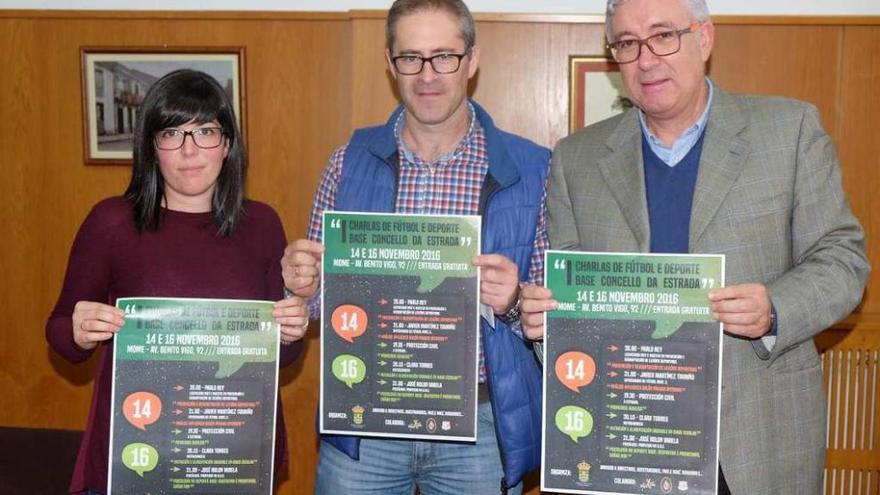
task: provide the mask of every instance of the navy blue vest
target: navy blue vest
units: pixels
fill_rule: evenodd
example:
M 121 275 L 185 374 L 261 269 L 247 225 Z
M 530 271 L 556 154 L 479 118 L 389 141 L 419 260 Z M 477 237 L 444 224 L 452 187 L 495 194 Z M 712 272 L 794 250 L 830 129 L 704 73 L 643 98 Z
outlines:
M 668 166 L 650 148 L 647 138 L 643 135 L 642 144 L 647 202 L 650 228 L 650 253 L 689 253 L 689 230 L 694 192 L 705 133 L 705 130 L 692 148 L 675 167 Z

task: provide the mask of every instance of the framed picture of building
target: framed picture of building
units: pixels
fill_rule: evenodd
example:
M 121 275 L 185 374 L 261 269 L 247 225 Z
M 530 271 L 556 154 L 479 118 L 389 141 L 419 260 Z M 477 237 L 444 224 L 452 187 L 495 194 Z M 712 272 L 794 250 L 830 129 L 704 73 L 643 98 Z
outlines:
M 233 103 L 241 132 L 245 136 L 245 51 L 243 47 L 213 47 L 203 48 L 181 47 L 81 47 L 82 67 L 84 152 L 85 164 L 114 165 L 118 164 L 129 165 L 132 159 L 132 137 L 144 96 L 151 84 L 166 74 L 178 69 L 188 68 L 202 71 L 212 76 L 225 88 Z
M 570 132 L 574 132 L 579 129 L 622 112 L 631 107 L 633 103 L 626 97 L 618 65 L 612 59 L 601 56 L 570 56 L 570 93 L 569 104 Z

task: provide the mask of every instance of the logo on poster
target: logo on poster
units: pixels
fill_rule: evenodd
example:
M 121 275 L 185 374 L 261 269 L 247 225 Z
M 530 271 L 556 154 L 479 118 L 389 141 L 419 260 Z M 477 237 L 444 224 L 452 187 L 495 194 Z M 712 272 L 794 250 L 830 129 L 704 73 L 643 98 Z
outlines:
M 582 482 L 588 482 L 590 473 L 591 465 L 584 460 L 577 464 L 578 476 L 578 480 Z
M 363 414 L 365 410 L 361 405 L 355 405 L 352 409 L 353 417 L 353 421 L 355 425 L 363 425 Z

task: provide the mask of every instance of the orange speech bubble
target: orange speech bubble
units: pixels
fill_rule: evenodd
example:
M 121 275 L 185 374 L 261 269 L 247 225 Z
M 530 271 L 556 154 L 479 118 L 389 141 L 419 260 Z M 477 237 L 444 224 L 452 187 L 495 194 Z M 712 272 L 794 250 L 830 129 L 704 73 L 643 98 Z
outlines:
M 556 376 L 563 385 L 575 392 L 579 394 L 579 388 L 587 385 L 592 382 L 595 376 L 596 368 L 595 362 L 591 356 L 585 353 L 577 351 L 570 351 L 564 353 L 557 358 L 555 365 L 555 370 Z
M 134 392 L 127 396 L 123 403 L 123 413 L 126 419 L 134 426 L 145 431 L 145 426 L 154 423 L 159 419 L 162 409 L 162 404 L 160 398 L 154 394 L 149 392 Z
M 335 332 L 343 339 L 351 343 L 356 338 L 364 334 L 367 328 L 368 322 L 367 312 L 361 307 L 354 305 L 346 304 L 338 307 L 334 310 L 331 316 L 331 324 Z

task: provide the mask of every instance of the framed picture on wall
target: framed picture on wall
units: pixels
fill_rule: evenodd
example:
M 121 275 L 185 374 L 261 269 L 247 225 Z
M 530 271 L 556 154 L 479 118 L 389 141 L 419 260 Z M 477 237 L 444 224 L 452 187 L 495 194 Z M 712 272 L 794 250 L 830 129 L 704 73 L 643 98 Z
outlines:
M 570 133 L 574 131 L 622 112 L 633 106 L 626 96 L 619 70 L 618 64 L 611 59 L 603 56 L 578 56 L 570 56 L 570 97 L 569 101 Z
M 188 68 L 202 71 L 212 76 L 225 88 L 233 103 L 241 132 L 245 135 L 245 49 L 240 47 L 81 47 L 82 71 L 84 158 L 86 164 L 113 165 L 129 165 L 132 159 L 132 136 L 146 90 L 163 75 L 178 69 Z

